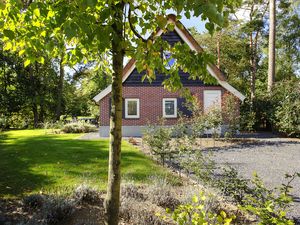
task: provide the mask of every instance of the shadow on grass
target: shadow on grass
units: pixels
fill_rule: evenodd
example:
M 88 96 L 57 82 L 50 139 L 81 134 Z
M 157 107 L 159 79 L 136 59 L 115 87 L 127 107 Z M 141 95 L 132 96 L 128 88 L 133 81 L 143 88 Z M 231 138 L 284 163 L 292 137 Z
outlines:
M 96 185 L 106 186 L 108 161 L 109 154 L 108 149 L 108 140 L 89 141 L 85 140 L 71 139 L 64 135 L 43 135 L 37 136 L 14 139 L 9 137 L 4 142 L 0 142 L 0 196 L 17 196 L 31 192 L 58 187 L 69 187 L 86 182 Z M 151 173 L 157 172 L 158 167 L 149 159 L 144 156 L 128 144 L 122 144 L 122 175 L 136 181 L 143 181 L 147 179 Z M 9 143 L 5 142 L 9 140 Z

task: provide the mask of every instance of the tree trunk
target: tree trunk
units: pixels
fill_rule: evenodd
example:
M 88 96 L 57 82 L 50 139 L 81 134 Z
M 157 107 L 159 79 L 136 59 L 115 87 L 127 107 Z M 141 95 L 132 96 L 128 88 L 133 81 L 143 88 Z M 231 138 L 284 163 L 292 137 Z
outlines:
M 276 25 L 276 4 L 275 0 L 270 0 L 269 11 L 270 9 L 269 15 L 270 13 L 269 30 L 269 52 L 268 71 L 268 92 L 270 92 L 274 84 L 275 76 L 275 45 Z
M 250 89 L 250 93 L 251 105 L 252 105 L 255 98 L 255 90 L 256 72 L 256 62 L 254 54 L 255 54 L 254 47 L 253 39 L 253 35 L 251 31 L 250 38 L 250 54 L 251 76 Z
M 57 102 L 56 108 L 55 119 L 56 121 L 60 120 L 61 113 L 62 109 L 62 103 L 63 95 L 62 97 L 63 92 L 64 74 L 64 67 L 62 63 L 63 62 L 64 54 L 61 55 L 61 56 L 59 68 L 59 79 L 57 89 L 57 98 L 56 102 Z
M 123 33 L 123 9 L 124 5 L 122 1 L 121 2 L 113 6 L 114 13 L 113 17 L 115 20 L 112 26 L 113 30 L 112 41 L 113 69 L 112 82 L 111 101 L 110 124 L 109 168 L 108 175 L 108 179 L 107 194 L 104 205 L 105 207 L 106 220 L 106 224 L 111 225 L 118 225 L 120 198 L 120 185 L 121 175 L 120 171 L 121 155 L 121 145 L 122 135 L 121 131 L 122 123 L 122 80 L 123 66 L 124 52 L 122 44 L 124 40 Z
M 39 121 L 38 114 L 38 109 L 36 101 L 36 96 L 34 96 L 32 104 L 32 110 L 34 117 L 34 128 L 37 128 L 38 126 L 38 119 Z
M 221 36 L 221 32 L 220 30 L 217 34 L 217 66 L 220 70 L 221 58 L 220 60 L 221 56 L 220 47 Z

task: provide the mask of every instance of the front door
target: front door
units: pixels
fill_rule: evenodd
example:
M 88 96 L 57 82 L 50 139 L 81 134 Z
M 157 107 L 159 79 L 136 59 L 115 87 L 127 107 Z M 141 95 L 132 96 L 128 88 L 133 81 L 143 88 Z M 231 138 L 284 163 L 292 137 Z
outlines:
M 221 109 L 221 90 L 204 90 L 204 111 L 208 111 L 210 109 L 214 107 Z

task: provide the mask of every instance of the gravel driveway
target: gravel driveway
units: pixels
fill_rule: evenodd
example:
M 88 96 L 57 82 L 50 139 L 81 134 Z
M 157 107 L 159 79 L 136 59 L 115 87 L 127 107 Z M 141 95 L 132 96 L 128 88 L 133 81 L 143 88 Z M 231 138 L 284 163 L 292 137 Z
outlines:
M 292 174 L 295 172 L 300 172 L 300 141 L 292 141 L 291 139 L 276 138 L 272 139 L 260 139 L 258 142 L 249 144 L 241 144 L 229 147 L 222 148 L 218 150 L 213 151 L 215 160 L 218 166 L 224 165 L 227 163 L 231 166 L 235 167 L 243 177 L 247 178 L 251 178 L 254 170 L 262 178 L 268 187 L 276 187 L 285 181 L 284 177 L 286 173 Z M 292 192 L 294 198 L 294 202 L 292 207 L 290 216 L 296 218 L 300 225 L 300 179 L 298 178 L 291 184 L 294 188 Z

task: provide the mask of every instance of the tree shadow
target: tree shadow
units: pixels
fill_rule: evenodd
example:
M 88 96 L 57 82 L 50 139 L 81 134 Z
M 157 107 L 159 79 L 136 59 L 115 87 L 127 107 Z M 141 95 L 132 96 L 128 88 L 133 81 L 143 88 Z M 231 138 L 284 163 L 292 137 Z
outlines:
M 64 135 L 43 135 L 16 139 L 9 143 L 0 143 L 0 196 L 19 196 L 31 192 L 35 192 L 43 189 L 62 186 L 63 187 L 78 185 L 85 181 L 98 185 L 106 185 L 109 153 L 107 140 L 82 140 L 66 138 Z M 154 166 L 153 162 L 137 151 L 125 144 L 122 148 L 122 167 L 123 175 L 137 181 L 143 181 L 149 177 L 149 169 Z M 10 137 L 6 137 L 6 142 L 9 138 Z

